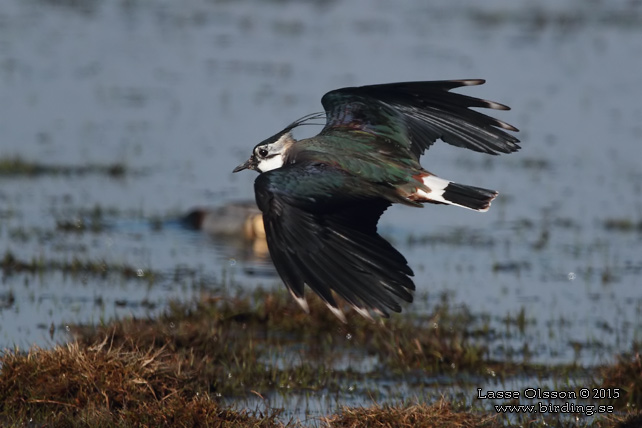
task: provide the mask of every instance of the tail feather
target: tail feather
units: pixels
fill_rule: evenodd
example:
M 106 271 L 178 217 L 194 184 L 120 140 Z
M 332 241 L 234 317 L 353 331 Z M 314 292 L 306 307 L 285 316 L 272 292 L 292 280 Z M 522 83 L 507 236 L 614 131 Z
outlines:
M 454 183 L 451 182 L 444 190 L 442 196 L 444 199 L 452 204 L 478 211 L 487 211 L 498 193 L 494 191 L 482 188 Z
M 473 210 L 483 212 L 487 211 L 498 193 L 492 190 L 451 182 L 430 174 L 420 178 L 427 189 L 418 189 L 413 199 L 419 202 L 426 202 L 446 204 L 464 207 Z

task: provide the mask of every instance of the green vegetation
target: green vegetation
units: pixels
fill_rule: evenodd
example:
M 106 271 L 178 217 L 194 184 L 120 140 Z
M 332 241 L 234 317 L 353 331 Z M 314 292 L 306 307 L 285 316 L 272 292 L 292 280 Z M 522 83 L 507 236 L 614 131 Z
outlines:
M 642 232 L 642 220 L 638 221 L 633 220 L 629 218 L 612 218 L 604 221 L 604 228 L 609 231 L 632 232 Z
M 65 165 L 50 165 L 26 161 L 18 157 L 13 158 L 0 158 L 0 177 L 24 176 L 31 177 L 47 175 L 76 175 L 99 174 L 105 175 L 114 178 L 122 178 L 126 173 L 130 172 L 125 165 L 121 163 L 105 164 L 91 164 L 79 166 Z
M 0 269 L 6 275 L 25 272 L 32 273 L 42 273 L 48 271 L 58 271 L 69 274 L 76 274 L 91 275 L 105 277 L 111 274 L 118 274 L 127 279 L 131 279 L 138 278 L 153 282 L 157 274 L 151 271 L 126 265 L 109 265 L 103 261 L 82 260 L 74 257 L 73 259 L 65 261 L 53 260 L 47 260 L 39 258 L 35 258 L 31 260 L 23 260 L 19 259 L 11 252 L 8 250 L 0 261 Z

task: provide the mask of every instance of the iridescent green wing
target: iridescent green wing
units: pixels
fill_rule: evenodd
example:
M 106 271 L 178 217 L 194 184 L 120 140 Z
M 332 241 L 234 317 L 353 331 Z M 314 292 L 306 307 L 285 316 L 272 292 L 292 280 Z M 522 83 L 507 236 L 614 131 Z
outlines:
M 376 134 L 358 130 L 348 131 L 344 128 L 334 128 L 331 132 L 319 135 L 313 138 L 300 141 L 296 148 L 295 156 L 297 161 L 319 162 L 330 165 L 357 176 L 371 184 L 384 183 L 394 185 L 411 181 L 413 175 L 420 174 L 423 170 L 416 157 L 409 152 L 408 148 L 388 138 L 383 137 L 380 132 Z
M 484 80 L 453 80 L 449 81 L 410 82 L 343 88 L 329 92 L 323 96 L 322 103 L 326 112 L 327 122 L 320 135 L 331 135 L 352 134 L 356 132 L 365 132 L 378 137 L 378 139 L 404 148 L 417 158 L 439 138 L 452 145 L 490 154 L 509 153 L 519 150 L 519 140 L 504 130 L 517 131 L 516 127 L 469 108 L 485 108 L 508 111 L 508 107 L 498 103 L 450 92 L 454 88 L 484 84 Z

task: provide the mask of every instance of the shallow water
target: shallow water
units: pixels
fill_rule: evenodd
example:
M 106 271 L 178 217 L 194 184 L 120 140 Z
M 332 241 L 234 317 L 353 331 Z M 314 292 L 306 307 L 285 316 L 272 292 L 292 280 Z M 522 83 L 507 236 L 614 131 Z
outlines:
M 501 196 L 486 215 L 444 206 L 390 208 L 382 218 L 381 229 L 407 257 L 416 274 L 418 298 L 412 310 L 429 310 L 441 294 L 477 313 L 490 313 L 495 321 L 523 312 L 530 325 L 532 360 L 547 363 L 576 361 L 588 367 L 608 361 L 642 337 L 642 233 L 639 228 L 608 229 L 606 222 L 619 219 L 634 225 L 642 221 L 641 118 L 639 72 L 642 68 L 642 7 L 630 2 L 544 1 L 528 6 L 502 0 L 482 3 L 362 1 L 259 2 L 235 1 L 78 2 L 66 0 L 6 0 L 0 12 L 0 159 L 16 157 L 47 165 L 125 165 L 123 178 L 100 173 L 0 177 L 0 250 L 23 260 L 95 260 L 159 274 L 152 286 L 144 278 L 100 277 L 56 273 L 3 275 L 0 285 L 0 346 L 47 346 L 68 338 L 65 325 L 133 314 L 138 316 L 161 311 L 168 299 L 192 299 L 203 290 L 278 284 L 276 276 L 249 274 L 269 271 L 269 264 L 246 258 L 239 248 L 181 228 L 173 221 L 193 206 L 212 206 L 253 198 L 253 173 L 231 174 L 232 168 L 247 158 L 254 144 L 306 113 L 319 110 L 321 94 L 341 86 L 409 80 L 487 78 L 487 85 L 466 89 L 466 94 L 497 100 L 513 108 L 496 116 L 518 127 L 524 148 L 515 155 L 492 157 L 437 143 L 422 160 L 427 169 L 449 179 L 498 190 Z M 99 231 L 79 233 L 60 231 L 57 223 L 86 221 L 94 207 L 101 207 Z M 504 357 L 523 345 L 524 337 L 496 346 L 494 357 Z

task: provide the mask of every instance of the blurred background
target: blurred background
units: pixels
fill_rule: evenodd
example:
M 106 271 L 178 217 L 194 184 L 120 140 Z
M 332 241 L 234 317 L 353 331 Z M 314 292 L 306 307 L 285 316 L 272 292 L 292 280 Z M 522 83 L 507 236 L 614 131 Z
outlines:
M 498 190 L 501 194 L 488 213 L 480 214 L 445 206 L 393 207 L 383 216 L 380 229 L 408 259 L 416 274 L 417 300 L 408 310 L 427 311 L 439 296 L 447 295 L 453 304 L 502 317 L 521 314 L 540 331 L 532 337 L 532 358 L 545 362 L 578 361 L 587 366 L 605 362 L 640 338 L 642 321 L 642 148 L 642 116 L 640 78 L 642 67 L 642 2 L 634 0 L 447 1 L 342 1 L 87 0 L 4 0 L 0 9 L 0 257 L 3 261 L 0 288 L 0 346 L 47 346 L 67 339 L 70 323 L 90 323 L 127 315 L 148 316 L 164 309 L 170 299 L 191 300 L 203 291 L 281 285 L 262 251 L 185 229 L 178 219 L 194 207 L 220 207 L 235 201 L 253 201 L 254 172 L 231 174 L 233 167 L 246 160 L 254 145 L 302 115 L 320 110 L 322 94 L 338 87 L 410 80 L 485 78 L 486 85 L 463 89 L 463 93 L 508 104 L 513 111 L 492 113 L 519 128 L 523 149 L 515 154 L 493 157 L 437 143 L 421 161 L 428 170 L 451 180 Z M 297 137 L 315 134 L 320 128 L 297 129 Z

